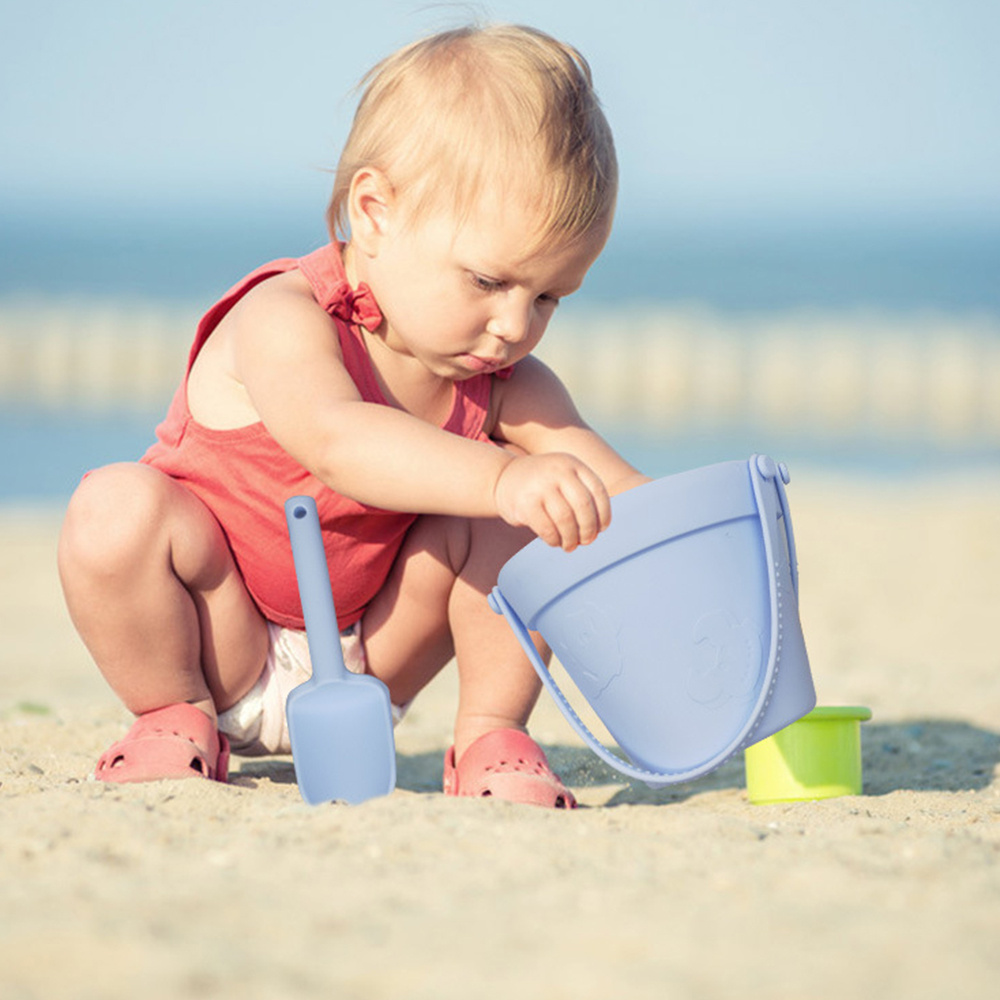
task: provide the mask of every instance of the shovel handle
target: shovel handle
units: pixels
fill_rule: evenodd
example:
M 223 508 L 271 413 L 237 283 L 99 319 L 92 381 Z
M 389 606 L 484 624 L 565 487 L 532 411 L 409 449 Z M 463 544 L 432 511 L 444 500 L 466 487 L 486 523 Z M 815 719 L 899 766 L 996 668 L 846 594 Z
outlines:
M 321 680 L 336 680 L 348 676 L 341 649 L 339 632 L 318 512 L 314 498 L 307 496 L 295 496 L 286 501 L 285 509 L 299 593 L 302 606 L 314 678 Z

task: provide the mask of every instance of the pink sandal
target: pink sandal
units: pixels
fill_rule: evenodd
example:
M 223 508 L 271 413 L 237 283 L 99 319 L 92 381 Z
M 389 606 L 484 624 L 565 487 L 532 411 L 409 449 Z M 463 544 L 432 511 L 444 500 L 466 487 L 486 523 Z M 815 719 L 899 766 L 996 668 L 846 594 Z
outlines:
M 227 782 L 230 750 L 228 740 L 202 711 L 192 705 L 180 703 L 140 715 L 123 739 L 112 744 L 99 759 L 95 771 L 97 780 L 121 783 L 141 782 L 169 778 L 202 777 Z
M 445 753 L 443 791 L 447 796 L 495 797 L 515 802 L 552 808 L 573 809 L 577 807 L 577 800 L 552 770 L 543 751 L 526 733 L 515 729 L 503 729 L 487 733 L 472 744 L 457 763 L 453 746 Z

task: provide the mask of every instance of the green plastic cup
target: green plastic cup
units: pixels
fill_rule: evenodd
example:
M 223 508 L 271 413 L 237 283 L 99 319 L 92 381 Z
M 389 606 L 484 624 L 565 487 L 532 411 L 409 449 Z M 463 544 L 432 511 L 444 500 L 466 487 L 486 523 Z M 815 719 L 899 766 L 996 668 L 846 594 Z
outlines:
M 860 794 L 862 790 L 862 773 L 860 723 L 871 718 L 870 708 L 825 706 L 816 708 L 794 723 L 745 750 L 747 789 L 750 802 L 756 805 L 821 799 Z

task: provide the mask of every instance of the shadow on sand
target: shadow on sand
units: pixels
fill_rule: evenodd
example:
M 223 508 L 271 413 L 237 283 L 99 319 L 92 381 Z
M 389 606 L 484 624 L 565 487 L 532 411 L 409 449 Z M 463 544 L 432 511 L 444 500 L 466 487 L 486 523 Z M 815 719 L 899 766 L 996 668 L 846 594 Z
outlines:
M 986 788 L 994 779 L 995 769 L 1000 762 L 1000 733 L 955 720 L 922 719 L 896 723 L 866 723 L 861 726 L 864 795 L 882 795 L 901 790 L 922 791 L 966 791 Z M 696 781 L 660 789 L 651 789 L 642 784 L 630 783 L 612 797 L 608 806 L 678 802 L 705 791 L 745 787 L 745 770 L 741 753 L 728 761 L 716 771 Z
M 983 789 L 991 784 L 1000 758 L 1000 734 L 956 720 L 925 719 L 896 723 L 868 723 L 861 726 L 865 795 L 881 795 L 900 790 L 927 791 L 963 791 Z M 746 787 L 742 755 L 736 755 L 715 771 L 695 781 L 653 790 L 638 782 L 628 782 L 586 749 L 561 745 L 544 747 L 551 765 L 572 788 L 621 785 L 608 801 L 607 806 L 676 803 L 707 791 Z M 397 756 L 397 788 L 417 793 L 433 794 L 441 791 L 443 751 Z M 290 758 L 244 759 L 231 780 L 238 784 L 251 784 L 258 779 L 284 784 L 295 784 L 295 771 Z

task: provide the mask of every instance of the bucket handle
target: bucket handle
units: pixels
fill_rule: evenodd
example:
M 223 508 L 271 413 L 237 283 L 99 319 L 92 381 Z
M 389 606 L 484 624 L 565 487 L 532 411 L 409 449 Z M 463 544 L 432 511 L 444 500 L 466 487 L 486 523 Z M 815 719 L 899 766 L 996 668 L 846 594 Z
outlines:
M 773 480 L 775 485 L 783 523 L 787 546 L 791 579 L 794 592 L 798 597 L 798 576 L 797 557 L 787 496 L 784 487 L 790 480 L 788 470 L 784 463 L 775 463 L 770 457 L 757 455 L 753 460 L 763 478 Z
M 771 638 L 767 669 L 758 702 L 746 725 L 726 749 L 717 754 L 709 770 L 721 764 L 734 753 L 753 742 L 753 736 L 771 699 L 776 684 L 781 647 L 781 599 L 774 548 L 774 533 L 779 512 L 761 488 L 761 479 L 774 482 L 788 548 L 793 589 L 797 594 L 798 584 L 795 552 L 787 501 L 782 484 L 788 481 L 787 469 L 767 456 L 753 455 L 747 463 L 762 531 L 769 578 L 768 583 L 771 617 Z M 571 705 L 539 654 L 526 627 L 497 586 L 487 598 L 493 611 L 504 616 L 546 689 L 553 698 L 574 730 L 600 759 L 627 777 L 645 782 L 652 789 L 689 780 L 706 772 L 705 766 L 674 772 L 659 772 L 640 767 L 610 751 L 593 733 Z

